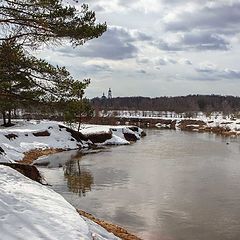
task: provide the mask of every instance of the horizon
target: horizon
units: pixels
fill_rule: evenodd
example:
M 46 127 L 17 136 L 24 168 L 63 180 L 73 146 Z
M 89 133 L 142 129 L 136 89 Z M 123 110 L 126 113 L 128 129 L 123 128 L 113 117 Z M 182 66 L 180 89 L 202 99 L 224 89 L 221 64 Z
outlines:
M 240 98 L 240 96 L 229 95 L 217 94 L 190 94 L 186 95 L 182 95 L 170 96 L 163 95 L 165 96 L 146 96 L 140 95 L 124 96 L 114 96 L 113 94 L 112 99 L 117 98 L 135 98 L 139 97 L 144 98 L 152 98 L 150 99 L 157 98 L 166 97 L 171 98 L 180 97 L 197 96 L 214 96 L 225 97 L 229 97 Z M 97 96 L 90 98 L 91 99 L 98 98 L 102 98 L 102 96 Z M 107 98 L 105 99 L 110 99 L 108 98 L 106 97 Z M 105 95 L 106 96 L 106 93 Z

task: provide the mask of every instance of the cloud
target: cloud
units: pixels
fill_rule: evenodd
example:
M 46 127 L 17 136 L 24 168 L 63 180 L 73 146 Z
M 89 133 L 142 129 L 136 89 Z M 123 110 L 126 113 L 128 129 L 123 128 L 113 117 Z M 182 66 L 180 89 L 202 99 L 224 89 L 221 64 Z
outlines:
M 205 62 L 206 63 L 201 63 L 195 70 L 199 73 L 203 74 L 203 76 L 214 79 L 214 80 L 235 79 L 239 79 L 240 77 L 240 72 L 239 70 L 226 68 L 222 69 L 218 68 L 217 65 L 211 63 Z
M 181 64 L 190 65 L 194 64 L 190 61 L 190 60 L 185 58 L 182 58 L 177 61 Z
M 184 34 L 180 42 L 180 44 L 184 44 L 187 48 L 194 48 L 200 50 L 227 50 L 229 47 L 229 42 L 228 42 L 220 36 L 216 34 L 213 34 L 208 32 L 202 33 L 204 32 L 199 32 L 197 33 L 188 33 Z
M 179 37 L 177 41 L 173 42 L 166 42 L 165 40 L 161 39 L 155 42 L 154 45 L 158 47 L 160 49 L 166 51 L 178 51 L 195 50 L 199 51 L 200 50 L 229 50 L 230 46 L 229 42 L 219 35 L 213 33 L 207 32 L 191 32 L 189 33 L 184 33 Z
M 139 41 L 142 42 L 146 41 L 150 41 L 152 38 L 146 34 L 139 31 L 133 30 L 129 30 L 124 28 L 118 27 L 110 27 L 107 31 L 101 38 L 90 41 L 85 45 L 79 48 L 73 48 L 66 46 L 59 48 L 58 51 L 63 54 L 73 57 L 86 57 L 99 58 L 115 60 L 120 60 L 137 57 L 138 49 L 134 44 Z
M 111 72 L 112 70 L 112 69 L 108 64 L 104 63 L 100 63 L 90 64 L 86 63 L 84 64 L 83 65 L 83 66 L 85 70 L 85 71 L 90 72 Z
M 201 1 L 201 4 L 192 11 L 184 10 L 177 13 L 169 20 L 165 21 L 164 28 L 168 31 L 181 31 L 185 32 L 188 31 L 192 31 L 193 29 L 210 30 L 216 33 L 234 34 L 239 31 L 240 11 L 240 1 L 219 1 L 218 3 L 213 1 L 207 1 L 207 4 Z
M 142 69 L 138 70 L 137 69 L 137 73 L 144 74 L 148 73 L 144 70 Z
M 156 66 L 157 65 L 166 65 L 171 64 L 175 64 L 178 62 L 174 59 L 165 57 L 166 58 L 161 58 L 159 57 L 154 60 Z

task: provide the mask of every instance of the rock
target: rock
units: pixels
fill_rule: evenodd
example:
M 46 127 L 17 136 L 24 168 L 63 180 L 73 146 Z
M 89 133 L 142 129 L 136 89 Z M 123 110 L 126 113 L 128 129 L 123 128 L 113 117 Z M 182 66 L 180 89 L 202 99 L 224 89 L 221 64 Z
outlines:
M 33 133 L 34 136 L 37 137 L 50 136 L 50 134 L 46 129 L 45 131 Z
M 16 134 L 11 134 L 13 133 L 6 135 L 4 136 L 9 139 L 9 140 L 14 139 L 18 137 Z
M 113 138 L 112 137 L 112 133 L 108 132 L 110 133 L 102 133 L 90 134 L 86 136 L 91 142 L 95 144 L 96 143 L 103 143 L 109 139 Z
M 69 128 L 65 126 L 59 125 L 60 130 L 61 129 L 65 128 L 63 129 L 66 129 L 67 132 L 71 133 L 71 136 L 78 142 L 82 143 L 82 141 L 88 141 L 88 138 L 81 133 L 72 129 Z
M 34 166 L 25 164 L 13 163 L 0 163 L 0 165 L 4 165 L 12 168 L 19 172 L 25 176 L 33 180 L 42 184 L 42 177 L 39 172 L 37 168 Z
M 138 140 L 138 139 L 135 134 L 129 133 L 123 133 L 124 135 L 124 137 L 126 140 L 132 142 L 130 141 L 134 141 L 134 142 Z

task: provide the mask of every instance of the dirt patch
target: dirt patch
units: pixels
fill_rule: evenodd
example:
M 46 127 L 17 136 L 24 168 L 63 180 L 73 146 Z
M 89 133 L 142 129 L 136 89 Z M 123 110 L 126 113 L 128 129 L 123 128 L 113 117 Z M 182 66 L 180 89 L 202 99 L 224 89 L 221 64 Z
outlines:
M 4 165 L 12 168 L 16 170 L 25 176 L 37 182 L 42 183 L 42 178 L 38 170 L 35 166 L 27 165 L 28 164 L 11 163 L 0 163 L 0 165 Z
M 33 133 L 34 136 L 37 137 L 41 137 L 50 136 L 50 134 L 46 129 L 45 131 Z
M 15 139 L 18 137 L 16 134 L 15 134 L 9 134 L 4 136 L 10 140 Z
M 112 233 L 116 236 L 124 240 L 141 240 L 140 238 L 130 233 L 126 230 L 121 227 L 118 226 L 99 219 L 94 217 L 94 216 L 81 210 L 78 210 L 77 208 L 77 212 L 81 215 L 93 221 L 98 224 L 104 228 L 108 231 Z
M 42 156 L 46 156 L 52 154 L 65 151 L 64 149 L 55 149 L 49 148 L 51 149 L 37 149 L 29 151 L 30 152 L 25 152 L 24 155 L 25 155 L 23 159 L 20 161 L 18 162 L 20 163 L 29 164 L 33 163 L 33 161 L 38 159 L 38 158 Z

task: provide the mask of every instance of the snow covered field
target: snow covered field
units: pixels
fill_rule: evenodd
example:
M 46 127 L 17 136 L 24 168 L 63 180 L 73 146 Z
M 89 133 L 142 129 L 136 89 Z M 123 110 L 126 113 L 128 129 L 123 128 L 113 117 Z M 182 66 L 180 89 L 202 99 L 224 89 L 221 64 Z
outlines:
M 60 195 L 49 188 L 31 180 L 14 170 L 5 166 L 0 166 L 0 239 L 7 240 L 23 240 L 30 239 L 34 240 L 43 239 L 59 240 L 63 239 L 74 240 L 78 239 L 87 240 L 103 240 L 107 239 L 112 240 L 117 240 L 118 238 L 95 223 L 87 219 L 82 217 L 77 213 L 75 208 L 71 205 Z

